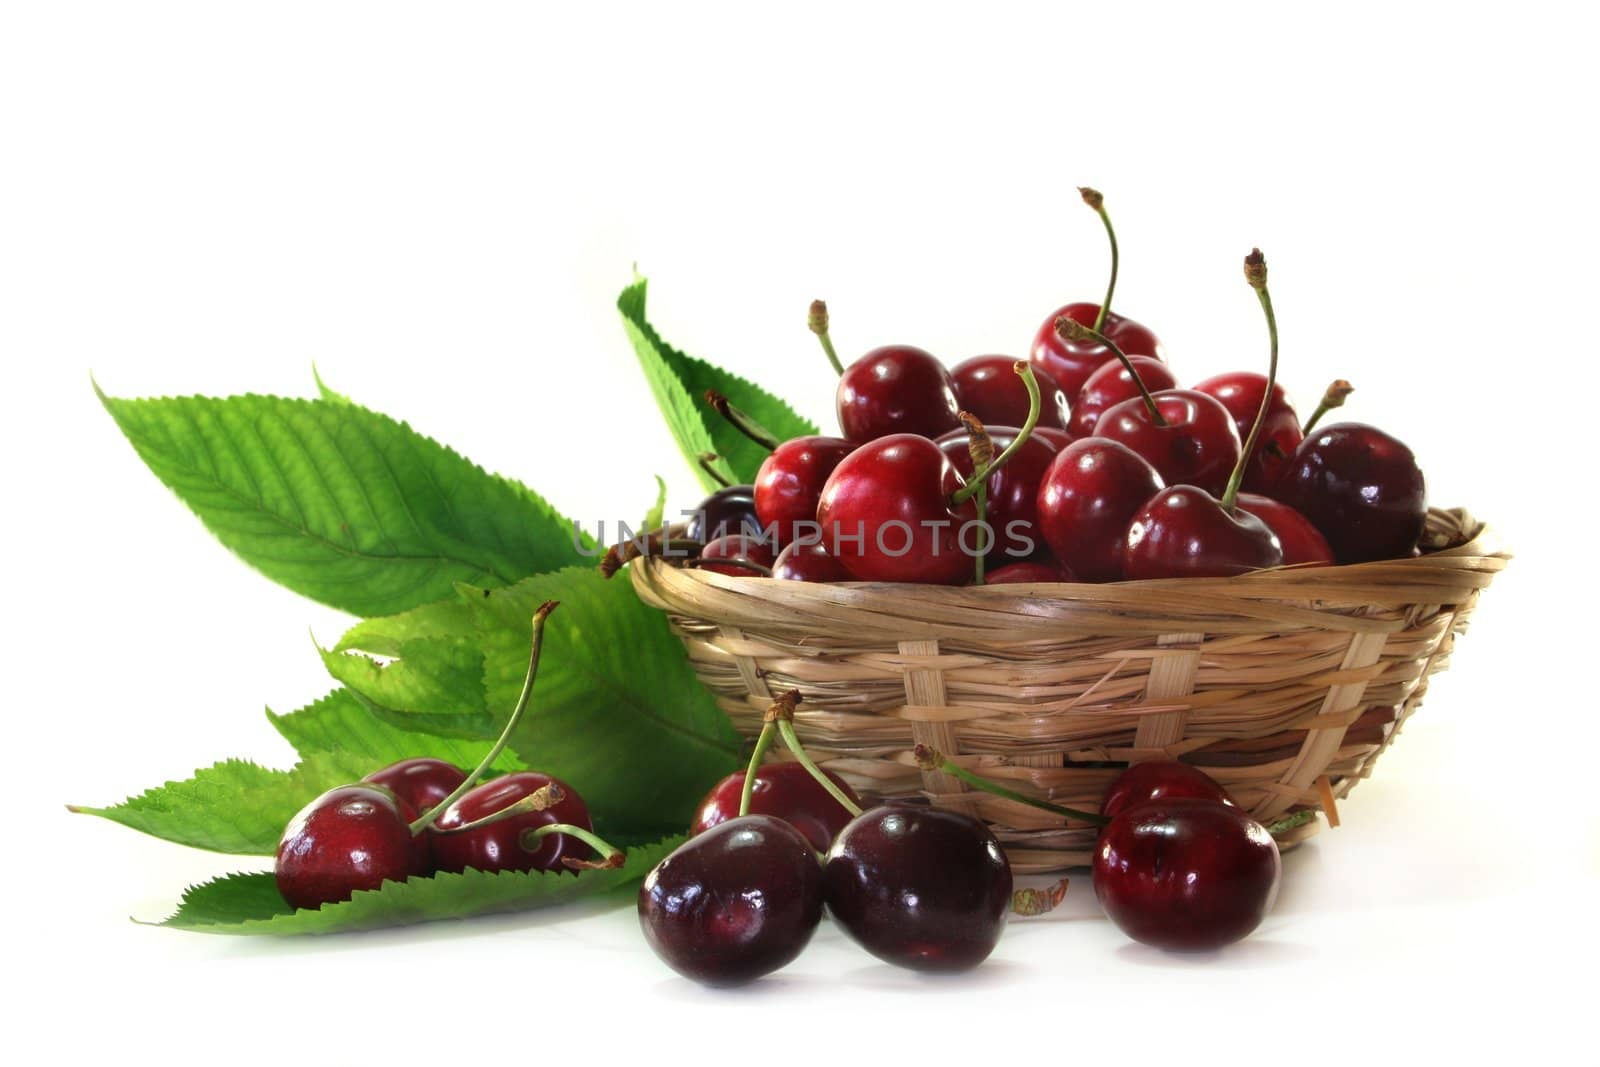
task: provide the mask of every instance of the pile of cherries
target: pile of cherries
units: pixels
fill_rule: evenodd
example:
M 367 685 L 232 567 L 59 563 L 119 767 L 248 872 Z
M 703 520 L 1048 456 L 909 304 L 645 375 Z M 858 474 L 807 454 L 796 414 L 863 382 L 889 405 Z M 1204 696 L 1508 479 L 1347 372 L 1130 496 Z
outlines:
M 815 302 L 809 323 L 840 376 L 836 394 L 841 437 L 805 436 L 781 442 L 715 392 L 707 400 L 739 429 L 771 450 L 753 485 L 727 485 L 703 501 L 683 546 L 694 566 L 731 575 L 756 575 L 806 581 L 883 581 L 952 584 L 1220 577 L 1285 565 L 1311 566 L 1408 557 L 1416 553 L 1426 514 L 1425 480 L 1408 446 L 1373 426 L 1348 422 L 1317 428 L 1323 413 L 1342 404 L 1352 388 L 1338 380 L 1304 425 L 1276 380 L 1278 339 L 1261 252 L 1246 257 L 1245 274 L 1266 315 L 1272 351 L 1268 373 L 1235 371 L 1180 389 L 1154 332 L 1110 310 L 1119 252 L 1100 193 L 1084 188 L 1083 199 L 1100 215 L 1111 244 L 1111 281 L 1101 303 L 1070 303 L 1051 312 L 1034 338 L 1029 361 L 996 355 L 977 356 L 948 369 L 926 350 L 906 345 L 880 346 L 845 367 L 833 350 L 825 305 Z
M 662 960 L 685 977 L 711 985 L 744 984 L 797 959 L 820 924 L 824 906 L 847 935 L 883 961 L 921 971 L 950 972 L 975 967 L 993 953 L 1015 902 L 1011 869 L 997 840 L 981 820 L 915 802 L 890 802 L 863 809 L 860 798 L 840 777 L 817 767 L 803 751 L 791 725 L 799 694 L 792 691 L 773 704 L 746 772 L 724 778 L 704 799 L 686 842 L 651 871 L 639 891 L 637 910 L 646 939 Z M 1178 952 L 1217 949 L 1251 934 L 1272 907 L 1282 873 L 1278 847 L 1267 829 L 1244 813 L 1214 780 L 1177 760 L 1136 764 L 1113 780 L 1096 815 L 1017 794 L 919 745 L 918 761 L 988 791 L 1101 829 L 1093 861 L 1093 889 L 1104 911 L 1130 938 Z M 796 756 L 794 762 L 762 762 L 776 734 Z
M 358 783 L 336 787 L 318 796 L 290 820 L 278 846 L 275 867 L 277 887 L 287 903 L 296 908 L 312 908 L 349 899 L 355 892 L 438 872 L 575 870 L 620 866 L 624 854 L 595 835 L 588 811 L 577 790 L 550 776 L 532 770 L 506 774 L 476 785 L 504 748 L 527 706 L 535 678 L 544 621 L 557 604 L 544 604 L 533 619 L 533 647 L 525 686 L 499 740 L 471 775 L 449 762 L 430 758 L 403 759 L 368 775 Z

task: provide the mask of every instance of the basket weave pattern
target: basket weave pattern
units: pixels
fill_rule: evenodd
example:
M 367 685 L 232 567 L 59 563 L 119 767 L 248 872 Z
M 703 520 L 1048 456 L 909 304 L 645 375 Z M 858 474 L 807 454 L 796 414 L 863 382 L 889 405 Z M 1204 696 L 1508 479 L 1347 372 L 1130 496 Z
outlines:
M 640 598 L 666 612 L 699 677 L 744 736 L 755 736 L 773 696 L 794 687 L 804 694 L 795 726 L 812 757 L 870 797 L 922 796 L 935 805 L 966 812 L 989 822 L 1019 873 L 1087 865 L 1095 830 L 968 787 L 945 774 L 919 770 L 910 752 L 920 742 L 1018 791 L 1093 811 L 1111 779 L 1130 762 L 1175 756 L 1206 769 L 1258 818 L 1269 820 L 1345 795 L 1365 776 L 1422 700 L 1431 673 L 1443 669 L 1479 595 L 1509 558 L 1465 512 L 1433 510 L 1423 543 L 1441 548 L 1415 559 L 1257 573 L 1226 579 L 965 588 L 882 584 L 819 584 L 719 575 L 642 559 L 628 568 Z M 1290 845 L 1318 830 L 1315 820 L 1280 840 Z

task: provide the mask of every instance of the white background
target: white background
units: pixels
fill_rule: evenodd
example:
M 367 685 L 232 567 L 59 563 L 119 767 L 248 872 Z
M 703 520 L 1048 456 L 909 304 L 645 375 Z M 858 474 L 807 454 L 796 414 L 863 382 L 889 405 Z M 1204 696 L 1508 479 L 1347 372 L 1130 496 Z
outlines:
M 1324 5 L 963 7 L 634 8 L 617 2 L 557 16 L 541 5 L 60 4 L 6 5 L 0 28 L 0 309 L 5 480 L 7 838 L 4 878 L 5 1045 L 37 1062 L 368 1062 L 589 1056 L 609 1047 L 633 1062 L 775 1061 L 1105 1062 L 1441 1059 L 1461 1050 L 1525 1055 L 1571 1038 L 1590 987 L 1600 866 L 1593 772 L 1592 596 L 1595 173 L 1588 156 L 1596 88 L 1575 5 Z M 987 350 L 1020 354 L 1043 315 L 1065 299 L 1098 299 L 1106 260 L 1099 225 L 1072 191 L 1081 182 L 1104 190 L 1125 250 L 1118 306 L 1158 330 L 1184 379 L 1264 363 L 1264 329 L 1238 263 L 1253 243 L 1267 251 L 1284 342 L 1284 378 L 1305 409 L 1336 375 L 1358 384 L 1347 415 L 1392 429 L 1420 454 L 1435 502 L 1471 506 L 1518 552 L 1402 741 L 1344 807 L 1345 825 L 1290 857 L 1279 909 L 1255 938 L 1210 960 L 1173 959 L 1129 944 L 1097 916 L 1084 878 L 1052 919 L 1014 927 L 991 964 L 962 979 L 928 980 L 878 965 L 827 927 L 798 965 L 745 993 L 709 994 L 671 976 L 642 946 L 630 910 L 526 916 L 304 942 L 235 941 L 134 926 L 167 913 L 184 885 L 242 865 L 63 812 L 63 802 L 106 803 L 227 755 L 290 763 L 260 709 L 291 710 L 329 688 L 306 632 L 331 640 L 349 620 L 271 585 L 227 554 L 143 467 L 94 400 L 89 372 L 113 395 L 309 391 L 313 359 L 333 386 L 533 485 L 573 515 L 634 517 L 662 473 L 685 508 L 699 496 L 652 405 L 611 305 L 635 264 L 652 279 L 651 312 L 666 338 L 765 382 L 829 423 L 831 376 L 803 322 L 811 298 L 828 298 L 844 353 L 903 339 L 955 360 Z

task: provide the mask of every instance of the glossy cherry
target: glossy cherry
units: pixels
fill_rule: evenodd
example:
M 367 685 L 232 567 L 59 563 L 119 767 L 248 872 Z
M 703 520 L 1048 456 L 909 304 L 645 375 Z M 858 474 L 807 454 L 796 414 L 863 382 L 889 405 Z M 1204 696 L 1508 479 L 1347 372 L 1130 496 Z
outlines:
M 432 809 L 447 799 L 467 778 L 467 773 L 455 765 L 439 759 L 420 757 L 396 762 L 365 776 L 363 781 L 385 787 L 414 812 L 420 815 Z
M 431 836 L 435 864 L 439 870 L 457 872 L 470 868 L 486 871 L 561 870 L 563 858 L 587 859 L 594 854 L 588 845 L 565 834 L 551 834 L 528 841 L 523 835 L 544 826 L 559 823 L 593 830 L 588 811 L 578 792 L 559 780 L 538 772 L 516 772 L 493 779 L 472 788 L 437 818 Z M 460 832 L 442 832 L 490 816 L 529 796 L 554 781 L 564 794 L 563 799 L 543 811 L 531 811 Z
M 1056 560 L 1039 560 L 1035 559 L 1006 564 L 985 575 L 984 584 L 989 585 L 1073 582 L 1077 580 L 1070 570 Z
M 778 555 L 772 567 L 772 577 L 787 580 L 819 582 L 851 581 L 854 577 L 827 550 L 820 542 L 798 541 L 786 546 Z
M 709 542 L 730 533 L 738 533 L 745 529 L 755 531 L 761 528 L 755 505 L 754 485 L 735 485 L 718 489 L 705 498 L 690 518 L 686 534 L 691 540 Z
M 1129 579 L 1192 577 L 1226 577 L 1284 564 L 1282 548 L 1273 532 L 1261 519 L 1241 508 L 1226 508 L 1210 493 L 1190 485 L 1177 485 L 1160 491 L 1135 513 L 1129 525 L 1123 556 L 1123 574 Z
M 746 577 L 760 575 L 761 571 L 737 561 L 746 561 L 768 571 L 772 568 L 777 554 L 770 541 L 758 537 L 739 534 L 728 534 L 705 545 L 701 551 L 696 565 L 699 569 L 737 577 Z
M 987 557 L 1000 563 L 1019 561 L 1031 556 L 1041 547 L 1042 538 L 1037 525 L 1038 514 L 1037 503 L 1039 488 L 1056 455 L 1055 447 L 1031 433 L 1005 463 L 986 480 L 986 520 L 993 536 L 993 545 Z M 936 442 L 963 479 L 970 480 L 975 470 L 969 447 L 967 431 L 963 430 L 941 436 Z M 985 426 L 997 454 L 1009 447 L 1019 434 L 1019 428 L 1010 426 Z M 965 546 L 976 550 L 978 543 L 975 533 Z
M 1072 407 L 1072 416 L 1068 427 L 1080 439 L 1094 433 L 1099 420 L 1106 410 L 1124 401 L 1140 397 L 1140 392 L 1133 375 L 1120 361 L 1113 358 L 1093 372 L 1077 395 Z M 1164 363 L 1148 356 L 1130 356 L 1129 360 L 1146 387 L 1152 391 L 1171 389 L 1177 386 L 1176 377 Z
M 890 963 L 926 971 L 958 971 L 978 965 L 991 954 L 1004 928 L 1013 885 L 1012 871 L 996 838 L 981 822 L 961 813 L 905 804 L 892 804 L 870 809 L 850 822 L 835 839 L 823 865 L 828 909 L 842 929 L 872 954 Z
M 1372 426 L 1356 423 L 1339 423 L 1315 429 L 1297 448 L 1272 495 L 1303 514 L 1326 538 L 1340 564 L 1409 557 L 1422 533 L 1426 516 L 1426 485 L 1413 453 L 1403 442 Z
M 754 484 L 755 510 L 763 530 L 775 525 L 780 545 L 788 545 L 804 534 L 815 529 L 817 507 L 823 485 L 834 469 L 856 446 L 851 442 L 840 438 L 820 436 L 803 436 L 781 443 L 762 463 Z
M 1276 500 L 1257 494 L 1241 492 L 1238 497 L 1238 508 L 1259 518 L 1279 540 L 1285 565 L 1328 565 L 1334 562 L 1333 551 L 1324 537 L 1308 519 L 1293 508 Z
M 1207 800 L 1231 806 L 1238 806 L 1222 786 L 1198 768 L 1175 760 L 1150 760 L 1132 765 L 1115 778 L 1104 795 L 1100 809 L 1103 816 L 1113 819 L 1124 811 L 1146 804 L 1170 799 L 1185 798 Z
M 895 434 L 907 433 L 932 438 L 959 427 L 957 403 L 950 374 L 934 355 L 914 346 L 894 345 L 874 349 L 847 367 L 838 382 L 836 400 L 837 413 L 843 436 L 858 444 Z
M 1030 398 L 1024 385 L 1013 369 L 1017 361 L 1014 357 L 998 355 L 975 356 L 956 365 L 951 372 L 959 408 L 972 414 L 987 426 L 1020 426 L 1026 421 L 1030 408 Z M 1064 430 L 1069 426 L 1070 399 L 1050 375 L 1035 367 L 1035 374 L 1042 401 L 1037 427 Z
M 1075 441 L 1057 455 L 1041 483 L 1037 502 L 1040 533 L 1054 556 L 1083 582 L 1115 581 L 1123 576 L 1122 558 L 1129 523 L 1135 513 L 1164 486 L 1161 477 L 1149 462 L 1121 443 L 1098 437 Z
M 1063 316 L 1092 327 L 1099 312 L 1098 303 L 1069 303 L 1056 310 L 1043 322 L 1034 339 L 1029 358 L 1037 370 L 1051 375 L 1069 397 L 1075 397 L 1096 370 L 1115 358 L 1109 349 L 1098 343 L 1063 339 L 1055 331 L 1055 321 Z M 1130 355 L 1141 355 L 1164 362 L 1164 349 L 1153 332 L 1135 321 L 1113 312 L 1107 314 L 1099 330 Z
M 688 840 L 648 873 L 638 893 L 637 912 L 646 940 L 661 959 L 681 975 L 709 985 L 736 985 L 778 970 L 796 958 L 810 940 L 820 921 L 824 898 L 823 875 L 811 842 L 790 824 L 768 815 L 748 815 L 723 822 Z
M 1164 949 L 1178 951 L 1212 950 L 1240 940 L 1255 930 L 1274 904 L 1281 876 L 1281 861 L 1276 843 L 1264 827 L 1239 809 L 1206 799 L 1170 798 L 1124 809 L 1100 834 L 1091 864 L 1094 894 L 1107 915 L 1129 938 Z
M 819 853 L 827 850 L 836 834 L 851 820 L 851 813 L 823 788 L 805 767 L 798 762 L 765 763 L 755 773 L 749 813 L 779 818 L 798 829 Z M 689 831 L 692 836 L 738 817 L 747 774 L 740 770 L 718 782 L 701 802 Z M 848 784 L 836 774 L 823 768 L 823 772 L 859 807 L 860 798 Z
M 1271 398 L 1255 445 L 1246 461 L 1243 490 L 1255 493 L 1270 493 L 1302 438 L 1299 416 L 1289 402 L 1282 386 L 1274 383 Z M 1261 407 L 1267 384 L 1267 376 L 1254 372 L 1233 372 L 1212 377 L 1195 385 L 1195 390 L 1212 396 L 1222 404 L 1233 418 L 1241 442 L 1247 437 Z
M 938 445 L 926 437 L 904 433 L 879 438 L 859 447 L 839 464 L 824 486 L 818 509 L 823 545 L 857 580 L 959 584 L 971 578 L 974 560 L 960 549 L 959 528 L 977 518 L 971 500 L 953 506 L 949 498 L 962 486 L 954 467 Z
M 1191 390 L 1169 389 L 1152 394 L 1164 425 L 1158 424 L 1142 397 L 1122 402 L 1106 410 L 1097 422 L 1095 435 L 1123 443 L 1149 461 L 1168 485 L 1194 485 L 1220 495 L 1241 452 L 1241 442 L 1231 417 L 1220 403 L 1208 395 Z
M 274 872 L 279 893 L 294 908 L 313 908 L 348 899 L 357 891 L 378 889 L 385 881 L 399 881 L 429 872 L 428 843 L 411 832 L 409 824 L 417 815 L 385 788 L 373 784 L 355 784 L 333 788 L 314 799 L 291 819 L 279 841 Z

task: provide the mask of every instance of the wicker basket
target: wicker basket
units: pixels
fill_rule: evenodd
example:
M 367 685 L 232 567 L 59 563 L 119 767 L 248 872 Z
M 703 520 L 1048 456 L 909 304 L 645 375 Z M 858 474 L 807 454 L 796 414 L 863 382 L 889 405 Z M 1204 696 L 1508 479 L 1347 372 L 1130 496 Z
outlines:
M 969 789 L 945 773 L 919 771 L 910 751 L 919 741 L 1018 791 L 1093 810 L 1111 779 L 1129 762 L 1174 756 L 1203 768 L 1263 821 L 1310 808 L 1327 813 L 1371 768 L 1421 701 L 1431 674 L 1442 669 L 1482 590 L 1510 559 L 1465 511 L 1431 511 L 1424 542 L 1432 551 L 1412 559 L 1332 567 L 1264 571 L 1233 578 L 966 588 L 866 583 L 819 584 L 719 575 L 643 559 L 628 568 L 641 599 L 667 613 L 700 677 L 743 735 L 754 736 L 774 695 L 794 686 L 804 694 L 795 727 L 813 757 L 870 797 L 924 796 L 935 805 L 972 813 L 990 823 L 1020 873 L 1086 865 L 1095 832 L 1027 806 Z M 1318 830 L 1315 818 L 1279 840 L 1292 845 Z

